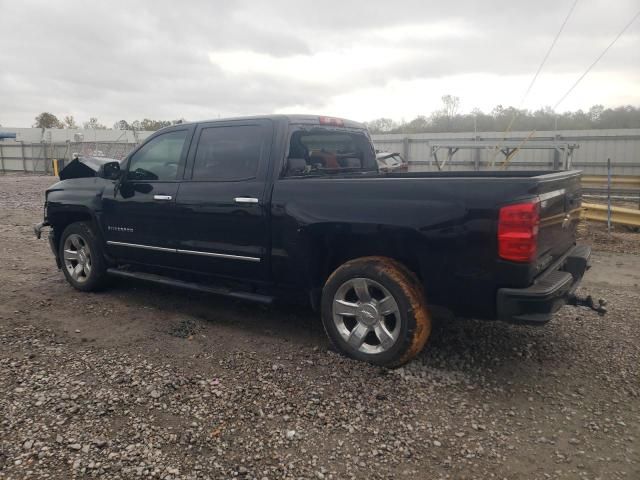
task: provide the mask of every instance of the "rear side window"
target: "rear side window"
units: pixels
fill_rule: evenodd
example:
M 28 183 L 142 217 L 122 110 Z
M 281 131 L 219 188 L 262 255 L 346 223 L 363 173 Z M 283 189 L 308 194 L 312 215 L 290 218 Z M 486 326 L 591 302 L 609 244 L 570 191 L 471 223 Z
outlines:
M 131 158 L 128 174 L 128 179 L 132 180 L 149 181 L 168 181 L 176 179 L 179 165 L 188 132 L 187 130 L 180 130 L 159 135 L 148 142 L 139 149 Z
M 242 126 L 224 126 L 205 128 L 200 133 L 194 164 L 193 175 L 193 180 L 228 181 L 250 179 L 256 177 L 261 156 L 266 145 L 262 127 L 257 125 L 246 125 Z
M 318 129 L 294 131 L 291 135 L 285 175 L 289 176 L 310 175 L 370 171 L 377 171 L 377 164 L 374 150 L 368 137 L 363 133 L 348 131 L 333 130 L 318 128 Z

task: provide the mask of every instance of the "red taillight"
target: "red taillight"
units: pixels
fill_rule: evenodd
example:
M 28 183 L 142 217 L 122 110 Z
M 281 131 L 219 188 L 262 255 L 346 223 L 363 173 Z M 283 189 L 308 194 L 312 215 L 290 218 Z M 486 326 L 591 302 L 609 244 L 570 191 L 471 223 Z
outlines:
M 500 258 L 507 260 L 518 262 L 530 262 L 534 260 L 536 256 L 537 244 L 537 239 L 539 224 L 539 202 L 529 202 L 505 206 L 500 209 L 498 228 L 498 248 Z
M 342 127 L 344 126 L 344 122 L 342 119 L 338 118 L 324 116 L 320 116 L 319 119 L 319 123 L 322 125 L 330 125 Z

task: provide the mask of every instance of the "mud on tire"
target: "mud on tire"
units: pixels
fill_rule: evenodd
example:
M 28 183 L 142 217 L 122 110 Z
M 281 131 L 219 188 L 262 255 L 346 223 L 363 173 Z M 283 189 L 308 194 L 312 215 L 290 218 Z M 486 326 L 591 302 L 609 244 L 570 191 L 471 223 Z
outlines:
M 431 322 L 421 285 L 414 273 L 397 261 L 384 257 L 364 257 L 346 262 L 333 272 L 324 285 L 321 304 L 323 325 L 332 343 L 346 355 L 359 360 L 387 367 L 397 367 L 409 361 L 422 350 L 431 332 Z

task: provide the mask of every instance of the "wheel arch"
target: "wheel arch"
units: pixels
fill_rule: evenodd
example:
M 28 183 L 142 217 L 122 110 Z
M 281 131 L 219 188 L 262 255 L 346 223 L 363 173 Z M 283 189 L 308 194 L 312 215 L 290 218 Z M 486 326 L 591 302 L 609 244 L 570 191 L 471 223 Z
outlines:
M 74 208 L 50 209 L 47 213 L 47 222 L 52 226 L 53 244 L 58 252 L 62 234 L 66 227 L 77 222 L 86 222 L 90 224 L 98 237 L 102 240 L 102 234 L 95 213 L 86 207 L 78 207 Z
M 307 239 L 303 242 L 307 253 L 308 263 L 307 271 L 312 305 L 315 309 L 319 306 L 323 287 L 333 272 L 346 262 L 365 257 L 387 258 L 399 263 L 412 273 L 419 281 L 422 289 L 422 274 L 420 252 L 423 248 L 423 240 L 416 231 L 406 228 L 399 228 L 363 227 L 360 231 L 356 231 L 349 225 L 334 225 L 331 229 L 324 226 L 310 226 L 304 233 Z

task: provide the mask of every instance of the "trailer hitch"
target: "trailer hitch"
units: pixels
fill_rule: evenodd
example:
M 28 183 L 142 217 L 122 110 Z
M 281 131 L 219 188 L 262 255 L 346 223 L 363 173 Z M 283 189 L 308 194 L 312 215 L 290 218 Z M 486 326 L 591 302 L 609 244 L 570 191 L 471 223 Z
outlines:
M 597 312 L 600 316 L 604 316 L 607 312 L 606 306 L 607 302 L 603 299 L 599 299 L 596 305 L 590 294 L 586 297 L 580 297 L 574 294 L 571 294 L 568 299 L 568 304 L 573 306 L 580 307 L 586 307 Z

